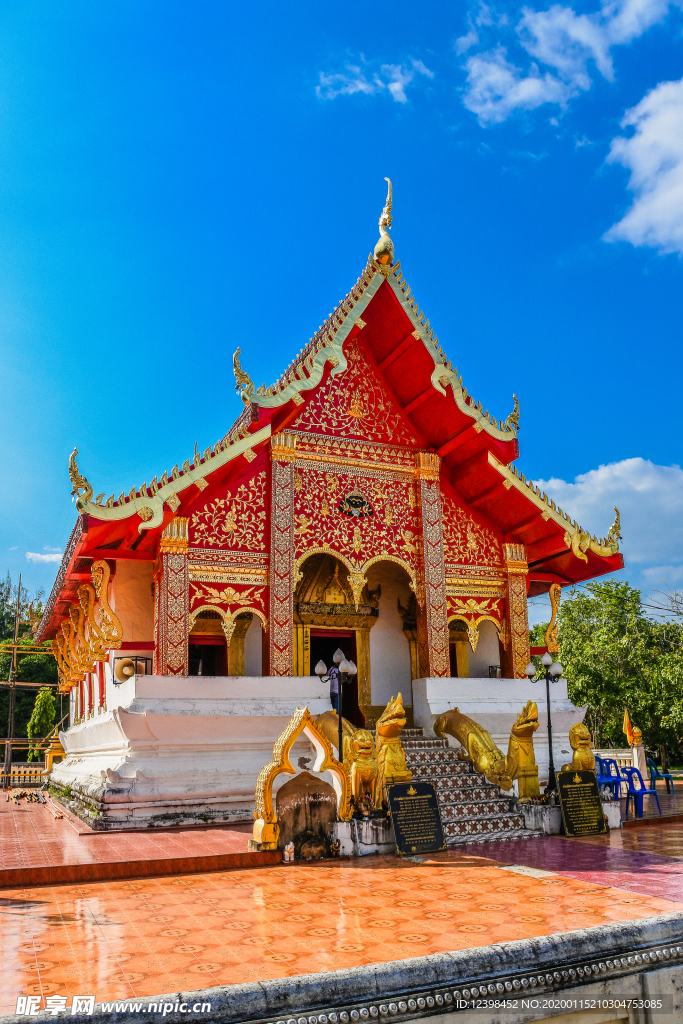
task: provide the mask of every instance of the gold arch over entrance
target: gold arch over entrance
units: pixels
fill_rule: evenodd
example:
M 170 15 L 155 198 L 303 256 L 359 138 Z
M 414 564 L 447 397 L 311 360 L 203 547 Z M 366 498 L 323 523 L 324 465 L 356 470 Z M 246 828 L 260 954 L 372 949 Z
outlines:
M 274 745 L 272 761 L 261 769 L 256 783 L 253 840 L 261 845 L 261 849 L 278 849 L 279 828 L 273 802 L 272 788 L 277 776 L 283 773 L 296 774 L 289 758 L 290 749 L 303 732 L 314 746 L 316 751 L 315 762 L 310 770 L 319 773 L 330 772 L 337 799 L 338 817 L 341 821 L 350 820 L 352 812 L 350 799 L 351 791 L 349 768 L 346 763 L 340 763 L 334 756 L 330 742 L 318 728 L 307 707 L 297 710 Z
M 327 546 L 308 548 L 298 559 L 295 567 L 294 616 L 294 675 L 310 675 L 313 667 L 311 651 L 311 630 L 314 640 L 328 632 L 333 636 L 336 630 L 349 631 L 355 636 L 358 708 L 367 726 L 372 724 L 383 708 L 373 706 L 371 691 L 370 631 L 378 621 L 381 586 L 373 590 L 368 587 L 368 573 L 381 562 L 391 563 L 404 573 L 406 590 L 415 594 L 416 579 L 403 559 L 386 554 L 378 554 L 367 560 L 360 569 L 341 553 Z M 416 639 L 404 628 L 403 635 L 409 647 L 412 662 Z M 410 675 L 415 677 L 415 668 Z

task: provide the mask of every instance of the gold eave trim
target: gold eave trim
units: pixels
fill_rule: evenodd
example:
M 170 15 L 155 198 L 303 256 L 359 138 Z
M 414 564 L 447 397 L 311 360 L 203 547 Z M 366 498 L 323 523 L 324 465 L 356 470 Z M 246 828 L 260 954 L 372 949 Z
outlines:
M 553 509 L 546 495 L 530 481 L 522 481 L 515 471 L 501 462 L 488 450 L 488 463 L 521 494 L 538 508 L 546 519 L 552 519 L 564 530 L 570 533 L 581 532 L 581 527 L 560 509 Z
M 143 495 L 134 498 L 124 504 L 108 508 L 89 502 L 79 511 L 102 521 L 122 521 L 135 515 L 145 508 L 152 512 L 152 517 L 138 526 L 139 531 L 151 529 L 159 526 L 163 523 L 164 503 L 190 486 L 269 438 L 271 434 L 271 425 L 269 424 L 257 432 L 246 436 L 200 463 L 176 479 L 159 488 L 155 495 Z
M 564 541 L 567 549 L 572 551 L 579 558 L 586 560 L 585 551 L 589 549 L 600 557 L 611 557 L 619 552 L 618 543 L 610 544 L 602 544 L 593 538 L 561 509 L 557 507 L 533 482 L 519 476 L 515 470 L 501 462 L 488 450 L 488 463 L 508 482 L 507 487 L 512 486 L 529 501 L 537 507 L 546 521 L 551 519 L 565 531 Z
M 343 345 L 360 316 L 376 293 L 385 278 L 375 270 L 372 278 L 360 297 L 344 315 L 342 322 L 334 335 L 333 340 L 320 349 L 313 358 L 308 377 L 301 377 L 290 382 L 288 386 L 274 395 L 261 395 L 254 393 L 249 398 L 249 402 L 263 408 L 277 408 L 313 389 L 319 385 L 322 379 L 326 363 L 330 361 L 334 364 L 330 376 L 335 376 L 343 372 L 347 367 L 347 360 L 343 352 Z M 303 373 L 303 365 L 299 369 Z

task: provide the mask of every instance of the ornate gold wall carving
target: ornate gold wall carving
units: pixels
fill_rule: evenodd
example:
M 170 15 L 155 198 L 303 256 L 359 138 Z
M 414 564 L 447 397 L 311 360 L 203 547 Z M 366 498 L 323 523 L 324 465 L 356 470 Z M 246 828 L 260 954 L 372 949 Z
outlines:
M 450 676 L 450 666 L 444 555 L 443 514 L 439 481 L 440 458 L 433 453 L 417 453 L 417 466 L 420 484 L 420 508 L 422 524 L 422 550 L 423 580 L 418 589 L 418 603 L 423 605 L 417 619 L 418 644 L 422 676 Z M 425 600 L 420 602 L 421 590 Z
M 506 621 L 509 633 L 509 652 L 505 652 L 505 675 L 514 678 L 526 678 L 525 670 L 530 658 L 527 604 L 527 583 L 528 569 L 525 546 L 521 544 L 504 544 L 505 565 L 507 577 L 507 596 L 505 609 Z
M 272 438 L 271 444 L 272 466 L 271 493 L 270 621 L 270 674 L 276 676 L 292 675 L 294 670 L 294 631 L 293 606 L 295 549 L 294 544 L 294 471 L 293 461 L 296 453 L 296 437 L 282 433 Z
M 444 521 L 444 545 L 445 559 L 448 564 L 473 564 L 477 565 L 488 564 L 499 567 L 502 563 L 502 555 L 501 544 L 494 531 L 479 523 L 466 509 L 462 507 L 449 495 L 444 492 L 442 496 Z
M 157 672 L 162 675 L 187 675 L 189 670 L 189 652 L 188 647 L 189 625 L 189 583 L 187 550 L 161 551 L 161 577 L 159 581 L 159 605 L 157 651 Z
M 229 545 L 232 549 L 244 547 L 254 551 L 266 551 L 265 536 L 266 521 L 265 498 L 266 474 L 265 469 L 246 482 L 229 488 L 224 498 L 215 498 L 191 516 L 192 544 L 218 548 Z

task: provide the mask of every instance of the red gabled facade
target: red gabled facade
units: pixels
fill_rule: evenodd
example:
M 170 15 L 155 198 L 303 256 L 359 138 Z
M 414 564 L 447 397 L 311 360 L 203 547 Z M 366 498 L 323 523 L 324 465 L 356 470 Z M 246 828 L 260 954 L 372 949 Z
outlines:
M 81 512 L 39 629 L 41 639 L 58 637 L 65 687 L 75 686 L 80 667 L 87 662 L 87 626 L 70 640 L 59 625 L 85 604 L 78 590 L 89 583 L 93 563 L 105 559 L 116 585 L 117 566 L 134 561 L 148 563 L 153 586 L 153 636 L 123 638 L 119 651 L 145 643 L 153 649 L 156 673 L 187 675 L 189 642 L 201 616 L 218 619 L 229 654 L 240 620 L 258 617 L 265 635 L 263 675 L 307 674 L 305 625 L 298 621 L 294 601 L 306 560 L 315 555 L 336 559 L 357 610 L 367 599 L 367 572 L 379 560 L 389 560 L 405 572 L 415 597 L 415 670 L 422 675 L 451 675 L 449 647 L 455 622 L 464 623 L 474 649 L 480 623 L 491 620 L 498 631 L 503 675 L 520 676 L 528 659 L 527 594 L 545 593 L 552 584 L 573 584 L 622 567 L 617 522 L 604 542 L 590 537 L 513 468 L 518 455 L 518 409 L 501 423 L 470 396 L 411 295 L 398 263 L 383 262 L 376 250 L 355 286 L 275 385 L 257 390 L 235 356 L 235 370 L 246 408 L 229 433 L 211 449 L 114 502 L 92 501 L 93 490 L 72 461 L 71 475 Z

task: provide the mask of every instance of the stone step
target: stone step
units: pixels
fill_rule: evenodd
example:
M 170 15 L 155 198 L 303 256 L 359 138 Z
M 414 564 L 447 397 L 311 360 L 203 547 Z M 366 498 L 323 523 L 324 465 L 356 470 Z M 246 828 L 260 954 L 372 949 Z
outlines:
M 480 801 L 469 803 L 443 803 L 439 800 L 439 809 L 443 821 L 484 818 L 493 821 L 498 815 L 507 816 L 513 814 L 517 817 L 521 817 L 514 812 L 510 806 L 510 802 L 502 799 L 497 801 Z
M 410 739 L 407 741 L 401 740 L 401 745 L 406 754 L 416 751 L 441 751 L 446 750 L 448 745 L 444 739 Z
M 474 772 L 472 766 L 465 763 L 448 763 L 442 764 L 436 763 L 429 765 L 414 765 L 407 762 L 407 767 L 412 771 L 414 778 L 434 781 L 436 785 L 437 779 L 451 778 L 458 779 L 478 778 L 478 773 Z
M 497 787 L 487 787 L 479 785 L 465 788 L 447 787 L 436 789 L 438 799 L 440 803 L 452 803 L 457 804 L 502 799 L 514 802 L 510 796 L 499 791 Z
M 543 833 L 523 828 L 512 828 L 503 830 L 496 832 L 481 832 L 459 833 L 450 835 L 446 835 L 446 843 L 449 848 L 465 844 L 494 842 L 503 840 L 514 839 L 531 839 L 537 837 Z
M 406 756 L 406 760 L 415 765 L 424 764 L 442 764 L 446 763 L 467 765 L 472 768 L 471 762 L 460 758 L 454 749 L 444 747 L 436 749 L 421 749 L 417 750 L 404 748 Z
M 444 831 L 447 838 L 460 835 L 496 835 L 514 829 L 524 830 L 524 820 L 522 815 L 511 813 L 498 815 L 494 818 L 475 816 L 464 819 L 443 821 Z

